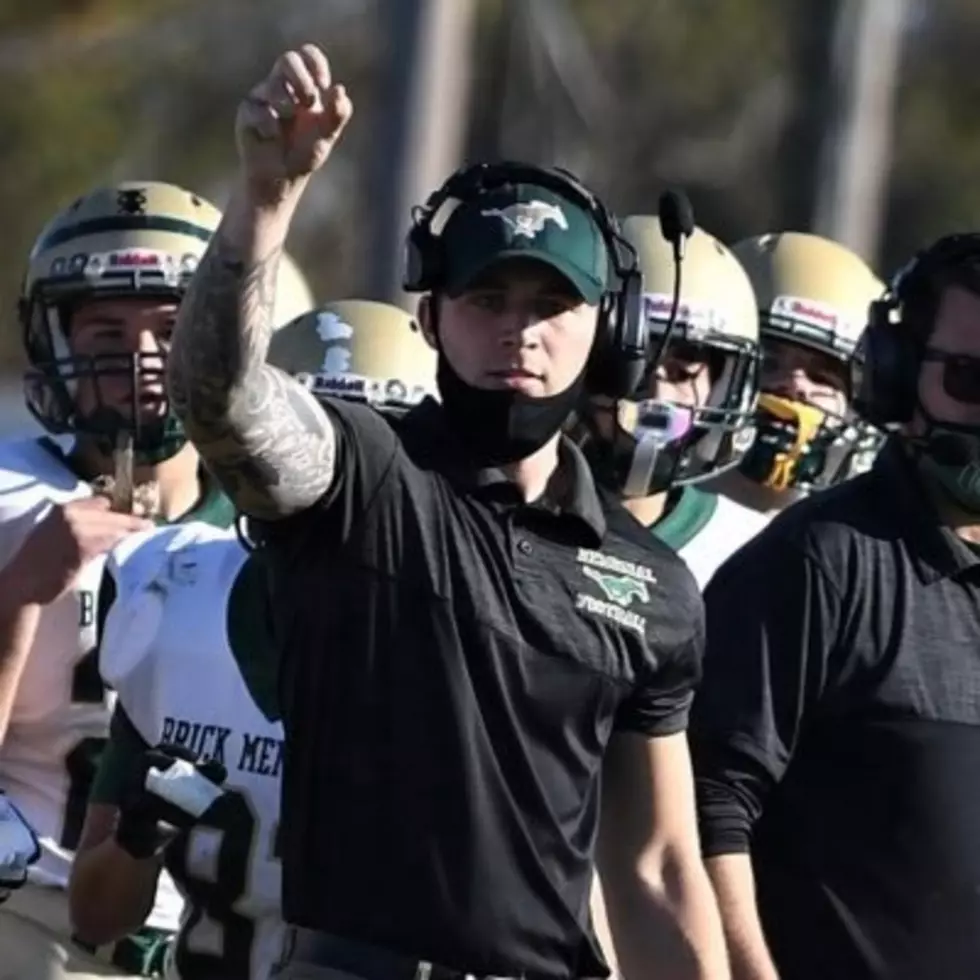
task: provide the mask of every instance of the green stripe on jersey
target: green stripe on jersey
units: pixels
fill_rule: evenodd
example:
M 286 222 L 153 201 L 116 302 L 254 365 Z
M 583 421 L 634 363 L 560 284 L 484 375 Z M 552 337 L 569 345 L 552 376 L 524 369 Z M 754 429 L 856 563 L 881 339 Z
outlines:
M 699 490 L 695 487 L 683 487 L 665 516 L 652 528 L 652 532 L 662 541 L 676 551 L 680 551 L 694 539 L 711 519 L 717 508 L 717 495 Z

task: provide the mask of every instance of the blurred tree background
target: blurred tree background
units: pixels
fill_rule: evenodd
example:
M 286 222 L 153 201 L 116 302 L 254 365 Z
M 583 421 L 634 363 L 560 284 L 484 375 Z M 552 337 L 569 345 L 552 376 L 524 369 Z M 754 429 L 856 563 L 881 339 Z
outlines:
M 49 216 L 92 185 L 119 179 L 163 179 L 185 184 L 222 205 L 236 164 L 232 129 L 236 101 L 266 72 L 279 52 L 309 39 L 323 45 L 356 103 L 356 116 L 328 172 L 313 182 L 289 243 L 320 299 L 368 291 L 377 240 L 374 204 L 391 165 L 386 134 L 397 82 L 389 67 L 400 57 L 405 38 L 397 36 L 399 6 L 412 0 L 109 0 L 0 0 L 0 197 L 5 233 L 0 240 L 0 303 L 6 314 L 0 357 L 15 371 L 21 350 L 14 304 L 28 249 Z M 458 54 L 470 79 L 462 157 L 505 155 L 570 166 L 591 182 L 619 212 L 651 211 L 666 184 L 686 186 L 700 224 L 727 241 L 766 230 L 814 227 L 829 132 L 840 112 L 841 0 L 475 0 L 471 39 Z M 884 206 L 880 227 L 866 256 L 883 276 L 936 234 L 980 225 L 980 129 L 975 118 L 980 94 L 980 4 L 975 0 L 905 0 L 893 118 L 880 175 Z M 877 58 L 873 35 L 861 57 Z M 458 93 L 443 92 L 446 106 Z

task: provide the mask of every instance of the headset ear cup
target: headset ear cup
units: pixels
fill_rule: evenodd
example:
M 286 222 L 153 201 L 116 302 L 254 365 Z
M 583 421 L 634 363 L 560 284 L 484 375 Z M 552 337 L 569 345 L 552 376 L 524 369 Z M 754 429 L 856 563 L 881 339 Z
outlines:
M 620 269 L 620 283 L 616 290 L 605 295 L 600 303 L 597 333 L 586 381 L 588 393 L 617 399 L 634 397 L 648 372 L 648 359 L 650 352 L 649 333 L 644 309 L 642 277 L 636 267 Z
M 405 260 L 403 287 L 407 292 L 429 292 L 439 280 L 439 244 L 429 230 L 428 215 L 415 223 L 406 237 Z
M 599 307 L 596 336 L 586 373 L 586 391 L 591 395 L 601 395 L 617 399 L 634 397 L 643 381 L 647 366 L 646 358 L 647 352 L 646 345 L 638 352 L 635 341 L 629 338 L 631 318 L 636 315 L 628 301 L 628 295 L 621 290 L 604 296 Z
M 585 390 L 588 395 L 606 395 L 610 397 L 626 397 L 612 394 L 616 390 L 615 377 L 615 352 L 610 347 L 607 335 L 600 332 L 597 336 L 587 363 L 585 379 Z
M 597 312 L 596 331 L 585 369 L 585 390 L 588 395 L 596 395 L 603 392 L 603 381 L 607 373 L 608 342 L 605 312 L 606 301 L 604 296 Z
M 405 244 L 403 275 L 403 289 L 408 292 L 423 292 L 425 278 L 422 251 L 419 247 L 418 238 L 418 226 L 413 226 L 406 237 Z
M 868 325 L 862 338 L 859 353 L 852 363 L 852 400 L 855 411 L 871 423 L 882 428 L 909 422 L 916 407 L 919 361 L 918 350 L 910 330 L 897 315 L 898 307 L 894 298 L 888 297 L 871 304 Z
M 896 337 L 898 363 L 897 367 L 898 387 L 896 395 L 897 420 L 901 423 L 910 422 L 918 406 L 919 378 L 923 357 L 921 346 L 912 330 L 903 330 L 900 336 Z

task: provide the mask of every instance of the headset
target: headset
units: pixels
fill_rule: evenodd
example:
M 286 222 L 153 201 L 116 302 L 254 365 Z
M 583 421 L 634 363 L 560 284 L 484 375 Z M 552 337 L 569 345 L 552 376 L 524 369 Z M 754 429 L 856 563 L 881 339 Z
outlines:
M 545 168 L 513 161 L 467 165 L 457 171 L 419 207 L 413 208 L 411 226 L 407 236 L 403 288 L 408 292 L 437 292 L 444 280 L 444 253 L 440 235 L 433 231 L 433 222 L 443 205 L 450 200 L 467 202 L 504 185 L 522 183 L 543 187 L 585 210 L 592 216 L 604 239 L 616 285 L 605 293 L 600 303 L 597 332 L 586 370 L 586 389 L 590 394 L 621 398 L 632 394 L 641 382 L 647 365 L 649 336 L 643 309 L 643 286 L 636 251 L 622 235 L 617 219 L 572 173 L 562 168 Z
M 916 255 L 895 277 L 882 298 L 873 302 L 869 309 L 869 321 L 857 350 L 851 360 L 851 384 L 852 404 L 856 412 L 872 424 L 883 429 L 891 429 L 911 419 L 917 405 L 919 373 L 925 344 L 921 329 L 905 321 L 905 310 L 908 303 L 926 295 L 936 275 L 944 269 L 952 268 L 971 258 L 980 259 L 980 233 L 964 233 L 945 236 Z

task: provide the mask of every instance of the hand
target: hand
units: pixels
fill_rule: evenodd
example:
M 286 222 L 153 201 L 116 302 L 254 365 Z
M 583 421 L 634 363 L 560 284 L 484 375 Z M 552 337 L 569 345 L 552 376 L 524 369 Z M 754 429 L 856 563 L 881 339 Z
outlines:
M 324 165 L 352 115 L 353 106 L 343 86 L 332 82 L 329 64 L 322 50 L 314 44 L 305 44 L 298 50 L 286 52 L 277 59 L 269 75 L 252 90 L 239 106 L 236 119 L 236 138 L 241 164 L 250 185 L 273 194 L 284 185 L 299 184 Z
M 7 899 L 11 891 L 22 886 L 26 880 L 28 867 L 37 861 L 40 855 L 40 847 L 35 833 L 17 809 L 1 791 L 0 794 L 0 904 Z
M 100 496 L 56 505 L 31 532 L 12 562 L 12 581 L 20 583 L 28 601 L 46 605 L 55 600 L 73 585 L 82 569 L 94 558 L 109 551 L 130 534 L 153 528 L 153 522 L 131 515 L 112 512 L 110 501 Z
M 225 797 L 222 785 L 227 777 L 226 767 L 213 760 L 202 761 L 197 755 L 182 747 L 161 745 L 144 753 L 122 806 L 115 836 L 116 843 L 138 861 L 157 855 L 182 831 L 190 828 L 208 815 Z

